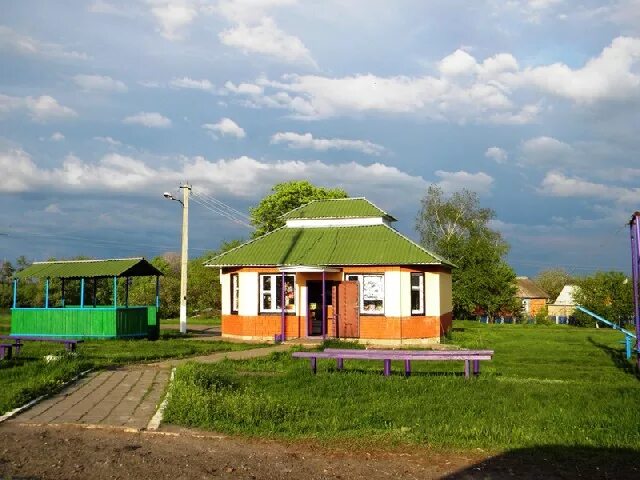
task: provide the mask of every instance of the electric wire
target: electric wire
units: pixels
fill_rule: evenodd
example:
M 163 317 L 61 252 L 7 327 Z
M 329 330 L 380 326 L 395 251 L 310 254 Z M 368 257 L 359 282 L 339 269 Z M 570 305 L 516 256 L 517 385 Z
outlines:
M 222 216 L 230 220 L 235 223 L 243 226 L 247 228 L 253 228 L 247 221 L 233 213 L 225 210 L 214 203 L 206 200 L 202 199 L 200 195 L 192 194 L 192 199 L 195 203 L 212 212 Z
M 199 192 L 192 192 L 197 196 L 204 198 L 204 199 L 214 203 L 227 210 L 239 217 L 249 221 L 252 219 L 249 216 L 242 212 L 236 209 L 216 198 L 208 194 L 203 193 Z

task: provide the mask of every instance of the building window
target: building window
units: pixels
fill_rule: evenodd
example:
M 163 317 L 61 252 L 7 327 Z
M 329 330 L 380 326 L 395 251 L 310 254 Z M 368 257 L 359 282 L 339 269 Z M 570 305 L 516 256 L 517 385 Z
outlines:
M 265 313 L 274 312 L 281 312 L 282 308 L 282 274 L 268 274 L 266 275 L 260 275 L 260 310 Z M 285 302 L 285 311 L 290 312 L 295 311 L 295 275 L 285 275 L 285 288 L 284 292 Z
M 239 309 L 239 278 L 238 274 L 231 274 L 231 312 L 237 314 Z
M 380 274 L 364 275 L 366 274 L 355 274 L 346 276 L 348 281 L 356 281 L 359 283 L 360 303 L 360 313 L 378 315 L 384 314 L 384 275 Z
M 425 315 L 425 300 L 424 277 L 424 273 L 411 273 L 411 311 L 412 315 Z

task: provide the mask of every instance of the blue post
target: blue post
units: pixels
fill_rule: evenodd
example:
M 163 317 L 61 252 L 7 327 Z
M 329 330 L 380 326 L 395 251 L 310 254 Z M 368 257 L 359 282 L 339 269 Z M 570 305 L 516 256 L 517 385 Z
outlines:
M 113 305 L 114 309 L 117 308 L 117 278 L 115 275 L 113 278 Z
M 156 309 L 159 309 L 160 303 L 160 298 L 159 293 L 160 287 L 159 276 L 156 276 L 156 298 L 155 302 L 156 306 Z
M 625 335 L 626 353 L 626 357 L 628 360 L 631 359 L 632 353 L 632 338 L 629 336 Z
M 44 308 L 47 309 L 49 308 L 49 278 L 46 278 L 45 283 L 45 297 Z
M 17 308 L 17 292 L 18 280 L 16 279 L 14 279 L 13 284 L 13 308 Z
M 83 278 L 81 278 L 80 289 L 80 308 L 84 308 L 84 303 L 85 285 L 85 279 Z

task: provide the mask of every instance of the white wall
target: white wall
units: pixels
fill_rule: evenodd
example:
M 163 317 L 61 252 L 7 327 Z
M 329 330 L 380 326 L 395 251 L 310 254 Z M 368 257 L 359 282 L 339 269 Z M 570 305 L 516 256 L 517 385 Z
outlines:
M 432 272 L 425 272 L 425 316 L 441 316 L 441 284 L 440 273 Z
M 259 276 L 257 272 L 239 272 L 239 289 L 240 293 L 239 298 L 239 305 L 238 314 L 242 316 L 258 316 L 259 284 Z M 228 296 L 229 290 L 226 290 Z M 223 296 L 226 294 L 223 290 Z
M 384 277 L 384 311 L 386 316 L 397 317 L 401 316 L 401 272 L 397 271 L 386 271 Z
M 221 314 L 226 315 L 231 313 L 230 288 L 230 274 L 224 274 L 220 273 L 221 295 Z
M 411 272 L 401 272 L 400 294 L 401 294 L 400 309 L 401 315 L 399 316 L 406 317 L 411 316 Z
M 452 297 L 452 277 L 450 273 L 446 273 L 442 272 L 444 273 L 439 273 L 440 283 L 440 315 L 452 312 L 453 308 Z

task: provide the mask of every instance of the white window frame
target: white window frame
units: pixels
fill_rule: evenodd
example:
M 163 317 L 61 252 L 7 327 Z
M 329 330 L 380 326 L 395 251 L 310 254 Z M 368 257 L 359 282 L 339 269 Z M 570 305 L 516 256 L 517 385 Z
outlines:
M 231 274 L 230 282 L 231 288 L 231 313 L 237 314 L 239 310 L 240 302 L 239 298 L 240 294 L 239 279 L 239 274 L 235 273 L 236 274 Z
M 357 281 L 359 285 L 359 291 L 360 313 L 362 315 L 385 315 L 385 276 L 383 273 L 361 274 L 345 274 L 345 280 L 350 281 Z M 378 277 L 381 279 L 382 293 L 382 298 L 374 301 L 382 301 L 382 310 L 369 310 L 365 309 L 365 304 L 364 285 L 366 277 Z
M 410 297 L 411 313 L 413 315 L 425 315 L 425 282 L 424 273 L 418 272 L 410 272 L 411 299 Z M 413 309 L 413 292 L 419 291 L 420 309 Z M 420 278 L 419 285 L 415 286 L 413 284 L 413 278 Z
M 275 273 L 277 274 L 259 274 L 259 309 L 260 313 L 281 313 L 282 309 L 278 305 L 281 301 L 281 294 L 277 295 L 277 283 L 282 281 L 282 274 Z M 289 298 L 293 297 L 293 303 L 286 302 L 285 312 L 290 313 L 295 313 L 297 303 L 295 283 L 295 275 L 291 274 L 285 274 L 285 287 L 290 280 L 293 286 L 291 295 L 285 295 L 285 301 Z M 272 302 L 271 301 L 272 308 L 264 308 L 264 301 L 265 295 L 271 296 Z M 264 280 L 267 276 L 271 278 L 270 287 L 267 291 L 264 286 Z

